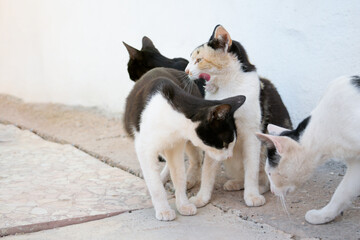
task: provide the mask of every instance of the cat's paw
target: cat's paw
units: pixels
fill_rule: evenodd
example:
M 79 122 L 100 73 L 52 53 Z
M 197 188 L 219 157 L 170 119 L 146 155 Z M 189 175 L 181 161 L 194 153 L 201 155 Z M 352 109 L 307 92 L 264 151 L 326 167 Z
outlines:
M 196 207 L 199 208 L 203 207 L 209 203 L 210 199 L 211 198 L 205 198 L 201 196 L 197 195 L 198 196 L 194 196 L 189 199 L 191 203 L 195 204 Z
M 245 202 L 247 206 L 252 207 L 256 207 L 264 205 L 266 201 L 264 197 L 265 196 L 263 196 L 259 194 L 246 194 L 244 197 Z
M 177 208 L 180 214 L 183 215 L 187 216 L 194 215 L 196 214 L 197 210 L 196 206 L 194 204 L 190 203 L 186 204 L 184 204 Z
M 333 220 L 337 216 L 332 216 L 326 212 L 325 212 L 321 210 L 317 210 L 313 209 L 313 210 L 308 211 L 305 216 L 305 220 L 310 223 L 313 224 L 322 224 L 327 223 Z
M 157 211 L 156 214 L 156 218 L 161 221 L 171 221 L 175 219 L 176 218 L 176 214 L 174 210 L 172 209 L 166 209 L 168 210 Z
M 243 181 L 235 180 L 228 180 L 223 186 L 224 190 L 229 191 L 238 191 L 244 188 L 244 183 Z

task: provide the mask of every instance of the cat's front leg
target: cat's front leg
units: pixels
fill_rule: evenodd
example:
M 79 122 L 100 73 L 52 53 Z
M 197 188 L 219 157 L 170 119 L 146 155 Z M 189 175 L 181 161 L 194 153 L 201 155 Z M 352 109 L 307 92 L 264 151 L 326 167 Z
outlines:
M 243 133 L 243 137 L 237 141 L 242 141 L 243 146 L 241 150 L 242 150 L 244 159 L 244 199 L 247 206 L 261 206 L 265 204 L 265 200 L 264 196 L 260 195 L 259 190 L 259 176 L 260 154 L 260 150 L 261 146 L 259 142 L 253 133 L 254 132 L 250 130 Z
M 197 195 L 191 198 L 190 197 L 190 201 L 196 205 L 196 207 L 202 207 L 209 203 L 212 193 L 216 177 L 216 174 L 219 166 L 219 162 L 215 160 L 210 157 L 205 153 L 205 156 L 202 170 L 201 183 L 200 189 Z
M 173 184 L 174 184 L 175 189 L 176 205 L 178 210 L 180 214 L 185 215 L 195 215 L 197 210 L 195 205 L 189 202 L 186 193 L 186 181 L 185 166 L 183 156 L 184 158 L 184 154 L 185 140 L 180 143 L 174 144 L 174 147 L 165 151 L 165 153 Z
M 157 152 L 152 150 L 145 146 L 135 139 L 135 147 L 136 151 L 140 164 L 143 173 L 144 179 L 150 193 L 152 201 L 156 214 L 156 219 L 164 221 L 170 221 L 175 219 L 176 215 L 175 211 L 171 208 L 167 200 L 167 195 L 160 177 L 160 173 L 158 171 L 158 165 L 157 167 L 158 160 L 158 156 Z
M 305 216 L 306 221 L 312 224 L 322 224 L 327 223 L 333 220 L 343 211 L 348 208 L 354 198 L 360 194 L 360 164 L 359 160 L 348 163 L 348 168 L 346 173 L 342 181 L 339 185 L 331 199 L 331 201 L 326 206 L 319 210 L 314 209 L 307 212 Z

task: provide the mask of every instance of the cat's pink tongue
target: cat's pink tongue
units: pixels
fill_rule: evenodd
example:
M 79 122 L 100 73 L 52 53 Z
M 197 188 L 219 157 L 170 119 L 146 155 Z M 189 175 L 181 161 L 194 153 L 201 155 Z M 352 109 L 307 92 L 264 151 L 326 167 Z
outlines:
M 205 73 L 201 73 L 199 76 L 199 78 L 205 79 L 207 81 L 211 80 L 210 79 L 210 75 Z

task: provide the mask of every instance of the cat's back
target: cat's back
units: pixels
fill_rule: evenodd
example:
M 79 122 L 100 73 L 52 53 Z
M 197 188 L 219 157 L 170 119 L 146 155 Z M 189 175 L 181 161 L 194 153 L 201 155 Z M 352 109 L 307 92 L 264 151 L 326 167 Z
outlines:
M 359 102 L 360 98 L 360 76 L 346 76 L 340 77 L 332 81 L 326 91 L 323 97 L 318 106 L 315 110 L 327 110 L 336 112 L 337 114 L 349 112 L 356 113 L 360 112 L 360 106 Z
M 313 111 L 311 115 L 310 128 L 310 132 L 323 136 L 324 143 L 325 142 L 336 142 L 338 146 L 343 146 L 347 148 L 350 146 L 359 146 L 360 136 L 357 131 L 360 127 L 360 76 L 346 76 L 338 78 L 331 82 L 324 95 L 317 106 Z
M 189 93 L 194 96 L 201 97 L 201 94 L 199 90 L 196 86 L 192 86 L 190 81 L 184 72 L 175 69 L 163 68 L 156 68 L 151 70 L 142 76 L 135 84 L 133 88 L 127 97 L 124 118 L 124 123 L 126 131 L 129 135 L 133 136 L 134 131 L 139 131 L 140 127 L 141 115 L 149 101 L 160 89 L 164 85 L 165 81 L 173 87 L 178 87 Z

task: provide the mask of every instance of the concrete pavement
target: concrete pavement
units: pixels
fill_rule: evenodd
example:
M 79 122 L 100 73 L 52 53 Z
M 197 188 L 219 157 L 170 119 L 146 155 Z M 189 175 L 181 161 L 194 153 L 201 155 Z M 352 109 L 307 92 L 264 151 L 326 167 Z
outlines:
M 139 165 L 134 152 L 132 140 L 127 137 L 122 128 L 121 116 L 102 112 L 93 108 L 73 107 L 54 104 L 29 104 L 7 95 L 0 95 L 0 123 L 13 124 L 23 129 L 28 129 L 35 133 L 21 131 L 13 126 L 1 126 L 4 140 L 11 140 L 0 144 L 0 172 L 0 234 L 5 235 L 17 232 L 29 232 L 77 223 L 81 224 L 19 236 L 9 236 L 4 239 L 62 239 L 66 236 L 75 236 L 74 239 L 111 239 L 123 233 L 124 238 L 132 236 L 136 239 L 150 238 L 190 239 L 197 238 L 216 239 L 217 233 L 231 232 L 223 239 L 286 239 L 292 235 L 294 239 L 317 237 L 324 239 L 360 239 L 360 211 L 354 208 L 347 211 L 332 223 L 315 227 L 305 222 L 304 215 L 308 209 L 321 207 L 327 203 L 345 171 L 344 165 L 331 162 L 321 167 L 310 181 L 296 193 L 287 197 L 289 217 L 285 212 L 278 199 L 269 193 L 265 194 L 267 202 L 265 206 L 257 208 L 246 208 L 242 198 L 243 191 L 225 192 L 221 187 L 225 180 L 224 174 L 219 174 L 211 204 L 205 208 L 199 209 L 199 213 L 193 217 L 179 216 L 173 223 L 163 223 L 155 220 L 152 208 L 148 209 L 150 205 L 144 181 L 136 176 L 141 176 Z M 360 197 L 353 202 L 355 207 L 360 207 Z M 135 222 L 132 232 L 126 222 Z M 241 233 L 254 238 L 240 238 Z M 198 236 L 196 230 L 188 231 L 187 228 L 200 229 Z M 189 194 L 195 194 L 198 188 L 194 188 Z M 101 218 L 105 219 L 86 223 L 81 223 Z M 261 231 L 264 227 L 268 229 L 264 235 Z M 228 223 L 228 219 L 235 219 L 233 224 Z M 85 201 L 80 201 L 82 194 Z M 29 205 L 27 198 L 32 199 Z M 215 222 L 209 222 L 212 217 Z M 60 206 L 57 211 L 56 203 Z M 171 190 L 168 197 L 172 197 Z M 40 139 L 37 134 L 45 139 Z

